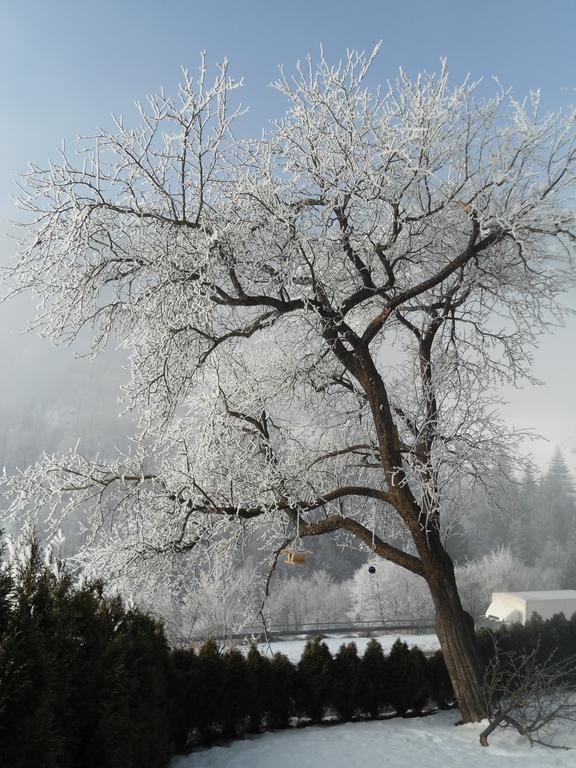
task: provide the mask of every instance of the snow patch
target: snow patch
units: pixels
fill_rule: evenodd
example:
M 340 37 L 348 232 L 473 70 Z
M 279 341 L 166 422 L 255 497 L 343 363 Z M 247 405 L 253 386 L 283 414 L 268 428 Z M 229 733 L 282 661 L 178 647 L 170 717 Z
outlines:
M 175 758 L 171 763 L 171 768 L 286 768 L 365 768 L 385 765 L 389 768 L 486 768 L 492 766 L 503 768 L 574 768 L 574 752 L 537 747 L 531 748 L 526 741 L 512 731 L 498 731 L 491 736 L 491 747 L 481 748 L 478 738 L 483 724 L 470 724 L 454 728 L 459 714 L 453 710 L 421 718 L 352 723 L 334 726 L 324 725 L 264 734 L 257 737 L 235 742 L 225 747 L 216 747 L 184 757 Z M 557 736 L 556 743 L 576 748 L 576 732 L 565 727 Z
M 388 634 L 374 637 L 381 645 L 385 654 L 389 653 L 395 641 L 399 639 L 407 643 L 410 647 L 416 645 L 424 652 L 433 652 L 439 649 L 439 642 L 435 634 Z M 311 638 L 298 639 L 281 641 L 274 641 L 269 644 L 263 643 L 257 645 L 261 653 L 268 655 L 279 652 L 285 654 L 292 662 L 297 663 L 301 657 L 306 641 Z M 372 638 L 366 637 L 355 637 L 329 636 L 323 639 L 333 656 L 337 653 L 341 646 L 346 643 L 355 642 L 361 656 L 364 652 L 366 647 Z

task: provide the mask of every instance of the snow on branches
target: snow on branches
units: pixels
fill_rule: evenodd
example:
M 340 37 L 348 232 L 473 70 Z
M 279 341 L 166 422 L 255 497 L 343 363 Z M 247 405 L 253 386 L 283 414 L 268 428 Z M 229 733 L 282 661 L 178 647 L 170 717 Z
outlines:
M 529 376 L 530 351 L 543 327 L 563 317 L 560 293 L 573 282 L 569 249 L 576 230 L 571 198 L 576 172 L 575 112 L 541 116 L 536 95 L 520 103 L 499 85 L 493 98 L 479 98 L 477 82 L 450 86 L 447 68 L 412 79 L 402 70 L 396 81 L 371 91 L 366 84 L 376 56 L 350 52 L 339 66 L 308 60 L 273 84 L 287 100 L 287 113 L 257 140 L 237 140 L 231 128 L 244 110 L 232 102 L 241 83 L 230 78 L 226 61 L 209 84 L 203 57 L 198 78 L 185 74 L 176 99 L 160 93 L 139 106 L 136 124 L 116 118 L 113 127 L 80 140 L 78 157 L 62 150 L 60 161 L 44 169 L 34 165 L 20 180 L 26 232 L 17 262 L 8 270 L 12 294 L 32 293 L 40 300 L 36 327 L 55 341 L 68 343 L 89 326 L 96 352 L 112 338 L 130 351 L 131 380 L 126 392 L 127 403 L 141 418 L 133 454 L 103 465 L 76 454 L 43 457 L 39 464 L 3 481 L 12 499 L 12 514 L 43 508 L 54 523 L 79 506 L 86 510 L 93 538 L 118 560 L 219 548 L 225 556 L 243 537 L 256 538 L 274 550 L 292 539 L 338 530 L 357 537 L 375 552 L 421 575 L 421 559 L 385 537 L 390 518 L 401 520 L 421 554 L 427 537 L 440 529 L 443 498 L 466 475 L 476 482 L 515 441 L 496 415 L 495 384 Z

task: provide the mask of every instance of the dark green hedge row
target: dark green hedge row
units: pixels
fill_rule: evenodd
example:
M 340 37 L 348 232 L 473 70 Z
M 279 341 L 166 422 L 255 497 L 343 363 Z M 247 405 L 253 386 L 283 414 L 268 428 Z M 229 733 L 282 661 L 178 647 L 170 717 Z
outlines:
M 173 696 L 177 699 L 178 724 L 176 743 L 178 750 L 184 751 L 195 744 L 208 744 L 264 729 L 288 727 L 291 716 L 317 723 L 330 714 L 344 721 L 359 717 L 375 718 L 386 712 L 404 715 L 409 712 L 420 713 L 426 706 L 449 707 L 454 701 L 453 690 L 440 651 L 428 658 L 418 649 L 397 640 L 387 657 L 377 641 L 371 640 L 361 658 L 354 643 L 343 645 L 333 657 L 326 644 L 318 638 L 307 643 L 298 665 L 293 664 L 281 654 L 265 658 L 253 647 L 246 658 L 237 650 L 220 653 L 215 643 L 209 642 L 197 654 L 191 649 L 172 652 L 175 674 L 172 685 Z M 544 663 L 552 654 L 556 662 L 576 655 L 576 614 L 569 620 L 560 614 L 545 622 L 536 615 L 525 627 L 517 624 L 494 631 L 480 630 L 477 638 L 486 663 L 492 656 L 496 645 L 503 651 L 528 652 L 537 647 L 539 657 Z
M 387 657 L 376 640 L 371 640 L 361 658 L 354 643 L 344 644 L 333 657 L 326 643 L 317 638 L 307 643 L 298 664 L 293 664 L 284 655 L 264 656 L 253 646 L 246 656 L 236 650 L 221 652 L 211 640 L 196 653 L 191 649 L 173 651 L 172 692 L 175 702 L 174 711 L 178 713 L 175 729 L 177 751 L 184 751 L 197 743 L 207 745 L 219 740 L 236 738 L 248 732 L 288 727 L 292 716 L 317 723 L 331 713 L 344 722 L 358 716 L 374 718 L 386 710 L 404 715 L 409 711 L 419 713 L 430 703 L 446 708 L 452 700 L 453 693 L 440 653 L 428 659 L 420 650 L 398 640 Z
M 0 570 L 0 764 L 12 768 L 158 768 L 166 766 L 172 753 L 171 718 L 168 684 L 171 666 L 170 654 L 161 624 L 136 610 L 127 610 L 120 600 L 104 598 L 102 583 L 96 582 L 76 587 L 67 573 L 58 571 L 55 563 L 44 564 L 36 541 L 31 543 L 29 556 L 9 569 Z
M 496 631 L 482 629 L 476 634 L 485 660 L 490 659 L 494 652 L 495 643 L 504 652 L 526 653 L 536 649 L 539 662 L 546 662 L 551 656 L 554 661 L 562 661 L 574 657 L 576 653 L 576 612 L 569 620 L 562 614 L 558 614 L 548 620 L 544 620 L 535 613 L 525 626 L 517 624 L 502 627 Z

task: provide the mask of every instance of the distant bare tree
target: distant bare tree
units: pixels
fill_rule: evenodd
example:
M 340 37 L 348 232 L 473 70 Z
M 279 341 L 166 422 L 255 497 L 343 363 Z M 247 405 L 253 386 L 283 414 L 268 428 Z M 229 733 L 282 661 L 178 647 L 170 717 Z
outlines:
M 555 660 L 553 655 L 543 662 L 538 657 L 538 647 L 524 653 L 512 651 L 506 653 L 496 646 L 494 655 L 485 671 L 484 692 L 489 725 L 480 733 L 480 744 L 488 747 L 488 736 L 498 728 L 513 727 L 531 743 L 556 748 L 563 748 L 549 743 L 553 727 L 564 720 L 576 724 L 576 656 L 563 660 Z

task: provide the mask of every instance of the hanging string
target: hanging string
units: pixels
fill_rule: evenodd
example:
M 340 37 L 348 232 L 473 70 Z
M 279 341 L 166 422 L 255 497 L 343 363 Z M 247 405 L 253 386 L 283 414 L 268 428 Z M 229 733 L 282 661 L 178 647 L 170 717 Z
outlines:
M 100 183 L 100 162 L 99 143 L 99 139 L 100 138 L 96 137 L 96 188 L 99 189 Z
M 376 514 L 376 509 L 374 505 L 373 509 L 372 520 L 372 549 L 374 552 L 375 548 L 375 536 Z

